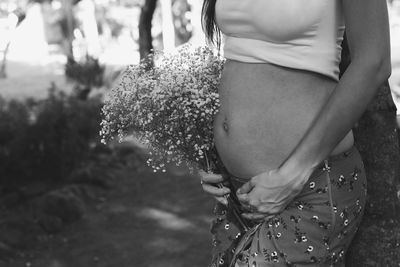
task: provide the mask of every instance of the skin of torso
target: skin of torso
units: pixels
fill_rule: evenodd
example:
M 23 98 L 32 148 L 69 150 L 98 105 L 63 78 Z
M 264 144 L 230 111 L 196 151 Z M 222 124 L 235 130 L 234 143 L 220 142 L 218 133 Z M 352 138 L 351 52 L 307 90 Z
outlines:
M 214 122 L 214 140 L 219 154 L 228 172 L 233 175 L 242 178 L 250 178 L 263 172 L 277 168 L 289 155 L 296 146 L 311 125 L 313 120 L 323 108 L 324 104 L 338 83 L 330 78 L 313 72 L 283 67 L 267 63 L 248 63 L 231 60 L 226 60 L 219 88 L 221 106 Z M 334 149 L 330 154 L 337 154 L 351 147 L 354 141 L 351 130 L 346 136 Z

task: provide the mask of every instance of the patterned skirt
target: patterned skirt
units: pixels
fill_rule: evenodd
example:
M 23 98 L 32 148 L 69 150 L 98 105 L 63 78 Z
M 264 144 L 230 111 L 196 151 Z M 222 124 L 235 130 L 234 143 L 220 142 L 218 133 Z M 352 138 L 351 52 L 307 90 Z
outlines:
M 215 218 L 212 223 L 211 232 L 213 236 L 212 267 L 253 267 L 276 266 L 344 266 L 344 257 L 361 221 L 366 199 L 366 177 L 361 157 L 356 148 L 353 147 L 345 152 L 338 155 L 331 156 L 321 164 L 312 174 L 301 192 L 286 208 L 283 212 L 270 219 L 257 223 L 253 223 L 242 219 L 238 221 L 237 216 L 237 210 L 217 203 L 214 209 Z M 246 181 L 231 177 L 234 192 Z M 243 230 L 243 221 L 248 226 L 248 230 Z

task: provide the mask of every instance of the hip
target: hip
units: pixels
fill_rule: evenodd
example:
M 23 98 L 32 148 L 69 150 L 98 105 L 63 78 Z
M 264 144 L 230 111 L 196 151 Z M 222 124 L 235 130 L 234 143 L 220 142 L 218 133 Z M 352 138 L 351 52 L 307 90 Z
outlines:
M 313 263 L 319 266 L 334 266 L 343 262 L 346 251 L 361 221 L 366 199 L 366 177 L 362 160 L 357 150 L 353 147 L 337 155 L 328 157 L 312 174 L 299 195 L 288 205 L 284 211 L 273 218 L 256 225 L 249 225 L 255 231 L 241 232 L 230 210 L 221 205 L 217 205 L 215 212 L 217 219 L 213 224 L 212 231 L 215 240 L 219 241 L 215 243 L 214 258 L 228 257 L 231 261 L 255 263 L 259 266 L 268 266 L 272 263 L 276 266 L 304 266 L 308 266 Z M 231 177 L 233 187 L 237 188 L 247 181 L 236 177 Z M 233 245 L 235 254 L 229 255 Z M 244 264 L 239 266 L 249 266 Z

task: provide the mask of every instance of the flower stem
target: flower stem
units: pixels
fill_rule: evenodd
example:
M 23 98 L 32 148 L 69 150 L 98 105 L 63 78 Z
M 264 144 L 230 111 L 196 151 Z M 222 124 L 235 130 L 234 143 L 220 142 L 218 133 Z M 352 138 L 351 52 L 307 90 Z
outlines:
M 228 203 L 228 208 L 231 208 L 233 214 L 240 225 L 245 232 L 246 232 L 250 229 L 249 228 L 243 220 L 243 219 L 237 206 L 231 196 L 227 195 L 224 196 Z M 220 183 L 217 185 L 221 188 L 224 186 L 222 185 L 224 184 Z
M 227 201 L 228 205 L 228 210 L 229 208 L 231 209 L 233 214 L 237 221 L 245 232 L 246 232 L 250 229 L 249 228 L 245 222 L 244 222 L 237 204 L 236 204 L 234 199 L 229 195 L 225 195 L 224 197 Z M 207 168 L 207 172 L 211 172 L 210 164 L 209 159 L 207 156 L 207 153 L 204 153 L 205 157 L 206 164 Z M 219 189 L 220 188 L 223 188 L 224 186 L 222 182 L 218 184 Z M 217 166 L 217 164 L 214 164 L 214 166 Z

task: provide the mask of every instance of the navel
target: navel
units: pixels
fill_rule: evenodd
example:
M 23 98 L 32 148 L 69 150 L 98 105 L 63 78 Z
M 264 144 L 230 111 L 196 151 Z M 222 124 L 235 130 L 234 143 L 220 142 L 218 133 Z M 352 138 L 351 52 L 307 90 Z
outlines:
M 226 116 L 223 123 L 223 128 L 226 133 L 230 132 L 229 131 L 229 128 Z

